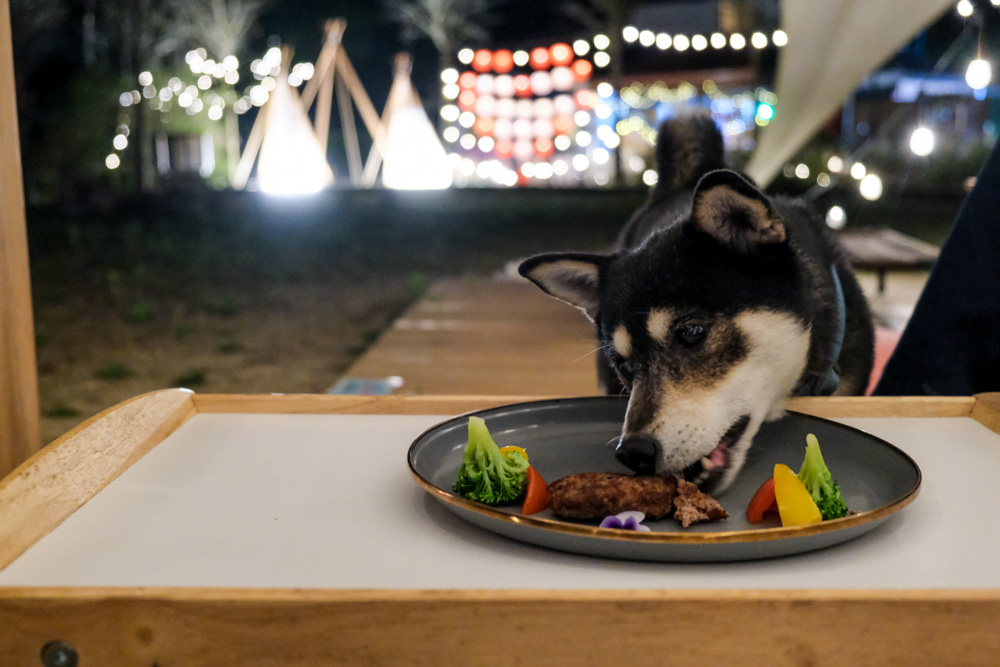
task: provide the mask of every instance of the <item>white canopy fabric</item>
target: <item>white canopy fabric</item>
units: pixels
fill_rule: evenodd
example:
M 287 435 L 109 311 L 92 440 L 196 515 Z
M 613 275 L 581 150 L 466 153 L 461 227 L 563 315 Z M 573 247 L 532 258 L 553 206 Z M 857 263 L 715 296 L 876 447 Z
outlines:
M 954 8 L 955 0 L 782 0 L 782 29 L 788 34 L 788 42 L 779 55 L 775 91 L 778 97 L 775 117 L 767 127 L 761 130 L 757 147 L 744 171 L 761 185 L 769 183 L 782 167 L 812 136 L 866 76 L 890 57 L 918 31 L 948 8 Z

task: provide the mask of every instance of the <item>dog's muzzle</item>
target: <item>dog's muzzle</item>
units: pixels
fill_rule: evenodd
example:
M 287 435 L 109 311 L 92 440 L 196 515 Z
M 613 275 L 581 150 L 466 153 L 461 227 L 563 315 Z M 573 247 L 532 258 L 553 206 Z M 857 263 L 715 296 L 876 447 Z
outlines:
M 615 449 L 615 456 L 619 462 L 635 472 L 641 474 L 654 474 L 659 442 L 654 438 L 640 433 L 622 437 Z

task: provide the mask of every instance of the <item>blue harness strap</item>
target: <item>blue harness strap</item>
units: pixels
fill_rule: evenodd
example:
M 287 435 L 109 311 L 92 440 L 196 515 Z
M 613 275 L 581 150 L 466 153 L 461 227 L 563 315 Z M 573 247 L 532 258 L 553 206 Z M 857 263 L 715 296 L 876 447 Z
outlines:
M 826 356 L 828 363 L 826 373 L 812 381 L 800 386 L 795 395 L 800 396 L 828 396 L 833 394 L 839 386 L 840 381 L 837 363 L 844 343 L 846 324 L 846 307 L 842 285 L 837 272 L 835 264 L 831 269 L 836 300 L 836 323 L 835 336 Z

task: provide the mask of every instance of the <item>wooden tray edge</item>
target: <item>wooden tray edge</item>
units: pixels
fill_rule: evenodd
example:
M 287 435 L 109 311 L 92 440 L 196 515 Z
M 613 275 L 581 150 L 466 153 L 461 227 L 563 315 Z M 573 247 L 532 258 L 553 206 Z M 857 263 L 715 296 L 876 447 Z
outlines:
M 0 570 L 6 567 L 32 545 L 53 529 L 196 413 L 191 391 L 179 389 L 170 389 L 140 395 L 101 412 L 43 448 L 0 481 Z

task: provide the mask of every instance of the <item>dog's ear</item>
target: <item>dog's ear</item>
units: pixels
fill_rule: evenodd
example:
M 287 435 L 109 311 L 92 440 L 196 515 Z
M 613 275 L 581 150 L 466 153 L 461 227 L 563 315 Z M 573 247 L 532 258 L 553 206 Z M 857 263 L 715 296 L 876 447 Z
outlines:
M 690 224 L 713 237 L 723 244 L 739 252 L 752 253 L 761 247 L 785 242 L 787 238 L 785 227 L 780 218 L 774 211 L 771 201 L 748 180 L 731 170 L 715 170 L 704 175 L 695 187 Z
M 547 293 L 582 310 L 589 319 L 596 321 L 599 309 L 599 288 L 601 271 L 609 259 L 605 256 L 593 254 L 575 253 L 540 254 L 523 261 L 518 268 L 520 274 L 534 283 Z

